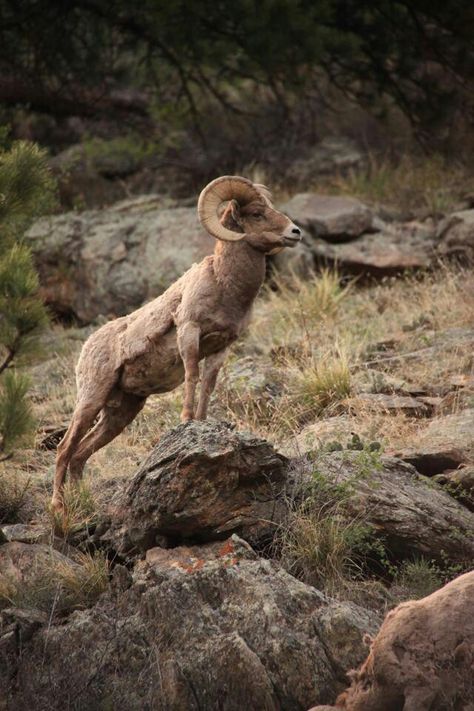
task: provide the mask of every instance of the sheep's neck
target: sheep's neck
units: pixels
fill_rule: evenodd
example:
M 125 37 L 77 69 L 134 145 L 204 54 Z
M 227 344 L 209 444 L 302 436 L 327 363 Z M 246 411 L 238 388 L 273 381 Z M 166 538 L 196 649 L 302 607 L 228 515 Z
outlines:
M 234 242 L 227 242 L 217 241 L 214 253 L 214 270 L 218 283 L 224 287 L 225 296 L 237 303 L 241 303 L 243 308 L 248 308 L 255 298 L 265 278 L 265 254 L 254 249 L 244 241 Z

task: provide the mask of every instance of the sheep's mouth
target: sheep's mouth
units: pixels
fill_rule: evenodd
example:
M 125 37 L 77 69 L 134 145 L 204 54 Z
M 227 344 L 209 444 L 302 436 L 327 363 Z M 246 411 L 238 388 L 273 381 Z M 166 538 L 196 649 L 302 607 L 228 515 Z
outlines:
M 286 245 L 287 246 L 294 247 L 298 243 L 301 241 L 301 237 L 296 235 L 294 236 L 284 236 L 284 241 Z

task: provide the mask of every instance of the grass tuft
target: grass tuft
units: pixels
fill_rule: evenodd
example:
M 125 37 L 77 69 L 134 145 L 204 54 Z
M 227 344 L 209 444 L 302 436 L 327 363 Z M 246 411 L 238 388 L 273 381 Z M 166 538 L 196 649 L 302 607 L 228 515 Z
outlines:
M 84 609 L 93 605 L 101 594 L 107 589 L 110 569 L 109 561 L 100 553 L 91 554 L 77 552 L 74 559 L 57 559 L 52 552 L 49 560 L 43 562 L 22 582 L 2 576 L 0 580 L 0 609 L 11 606 L 27 609 L 37 609 L 52 615 L 65 615 L 76 609 Z
M 21 514 L 22 509 L 25 506 L 27 494 L 31 486 L 31 478 L 17 471 L 10 471 L 5 467 L 0 472 L 0 524 L 4 524 L 17 523 Z
M 97 551 L 93 554 L 77 552 L 74 558 L 79 567 L 74 568 L 64 562 L 57 562 L 53 567 L 53 573 L 61 590 L 62 604 L 68 609 L 82 609 L 92 606 L 98 598 L 107 588 L 109 579 L 110 565 L 106 557 Z
M 351 582 L 360 578 L 364 562 L 364 556 L 368 546 L 367 542 L 371 535 L 371 529 L 362 519 L 349 516 L 345 510 L 345 503 L 350 493 L 351 487 L 346 484 L 338 484 L 328 480 L 317 472 L 313 472 L 313 482 L 310 488 L 306 485 L 303 499 L 297 494 L 293 501 L 289 501 L 290 515 L 280 530 L 277 539 L 277 550 L 283 566 L 294 575 L 305 582 L 327 592 L 331 596 L 343 596 Z
M 76 533 L 82 529 L 86 528 L 94 522 L 96 511 L 96 505 L 95 498 L 88 485 L 83 481 L 78 484 L 67 483 L 64 489 L 63 495 L 64 503 L 64 509 L 59 511 L 48 509 L 49 514 L 52 526 L 55 534 L 67 540 Z
M 423 558 L 419 558 L 412 561 L 404 561 L 397 572 L 394 581 L 394 587 L 398 591 L 398 595 L 404 599 L 419 599 L 431 594 L 443 585 L 443 577 L 439 568 L 434 563 Z
M 334 413 L 341 402 L 351 394 L 351 376 L 347 356 L 341 349 L 334 354 L 329 354 L 319 360 L 311 359 L 309 363 L 300 370 L 295 371 L 294 376 L 290 380 L 288 399 L 289 404 L 298 411 L 300 420 L 330 412 Z

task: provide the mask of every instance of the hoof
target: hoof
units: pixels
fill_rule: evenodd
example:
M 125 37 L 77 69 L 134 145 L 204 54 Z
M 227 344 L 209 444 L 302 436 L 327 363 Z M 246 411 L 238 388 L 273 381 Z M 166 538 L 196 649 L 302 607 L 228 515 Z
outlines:
M 60 513 L 64 512 L 65 508 L 64 503 L 61 497 L 55 496 L 52 497 L 50 504 L 50 509 L 55 513 Z

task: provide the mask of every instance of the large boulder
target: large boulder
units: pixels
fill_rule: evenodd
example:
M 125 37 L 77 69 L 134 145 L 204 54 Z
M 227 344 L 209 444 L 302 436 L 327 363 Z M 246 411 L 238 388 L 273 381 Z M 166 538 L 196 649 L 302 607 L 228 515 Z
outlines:
M 314 238 L 310 245 L 317 264 L 335 266 L 344 271 L 356 274 L 369 274 L 375 276 L 382 276 L 400 273 L 405 270 L 422 269 L 428 268 L 433 264 L 434 252 L 434 242 L 432 229 L 417 223 L 386 226 L 382 232 L 366 233 L 349 242 L 334 244 L 328 242 L 326 238 Z
M 364 450 L 326 453 L 315 457 L 315 461 L 294 467 L 297 487 L 301 485 L 303 494 L 317 485 L 318 478 L 322 478 L 342 488 L 344 506 L 349 516 L 372 526 L 374 530 L 383 540 L 390 554 L 398 558 L 423 557 L 443 563 L 447 561 L 466 566 L 471 564 L 474 556 L 474 514 L 438 486 L 419 474 L 414 467 L 398 459 L 371 453 Z
M 370 209 L 358 200 L 350 197 L 325 195 L 314 193 L 300 193 L 293 197 L 282 206 L 282 211 L 287 214 L 313 237 L 321 237 L 330 242 L 345 242 L 373 229 L 373 215 Z
M 331 708 L 349 711 L 445 711 L 452 708 L 461 711 L 472 711 L 474 690 L 474 571 L 461 576 L 424 599 L 404 603 L 388 614 L 372 644 L 369 655 L 360 669 L 351 673 L 352 683 L 349 689 L 338 698 L 335 707 L 321 706 L 314 707 L 311 711 L 327 711 Z
M 119 203 L 108 209 L 66 213 L 61 215 L 41 218 L 28 231 L 25 238 L 32 250 L 40 278 L 42 296 L 51 309 L 60 315 L 72 317 L 87 324 L 99 315 L 114 316 L 126 314 L 147 300 L 157 296 L 194 263 L 213 251 L 215 241 L 200 227 L 194 207 L 166 207 L 163 199 L 156 196 L 148 196 Z
M 93 609 L 74 613 L 64 624 L 41 629 L 9 659 L 10 668 L 0 667 L 0 689 L 9 694 L 10 708 L 20 711 L 33 708 L 37 711 L 71 708 L 82 709 L 114 708 L 118 711 L 188 709 L 217 709 L 239 711 L 243 708 L 291 711 L 305 711 L 312 702 L 328 703 L 343 687 L 343 665 L 358 665 L 365 656 L 363 634 L 375 634 L 379 620 L 372 614 L 352 604 L 331 601 L 313 588 L 302 583 L 268 560 L 258 560 L 246 544 L 235 537 L 220 543 L 182 549 L 178 548 L 153 555 L 135 571 L 132 579 L 122 568 L 118 581 L 113 581 L 112 589 Z M 9 685 L 7 673 L 17 681 Z
M 165 434 L 131 480 L 124 492 L 119 491 L 112 501 L 106 518 L 98 528 L 94 537 L 123 557 L 136 555 L 159 543 L 168 545 L 183 541 L 207 541 L 222 538 L 232 532 L 237 533 L 253 544 L 262 545 L 270 540 L 287 510 L 279 495 L 284 487 L 287 465 L 286 458 L 276 452 L 268 442 L 248 433 L 235 431 L 232 425 L 223 422 L 195 421 L 177 427 Z

